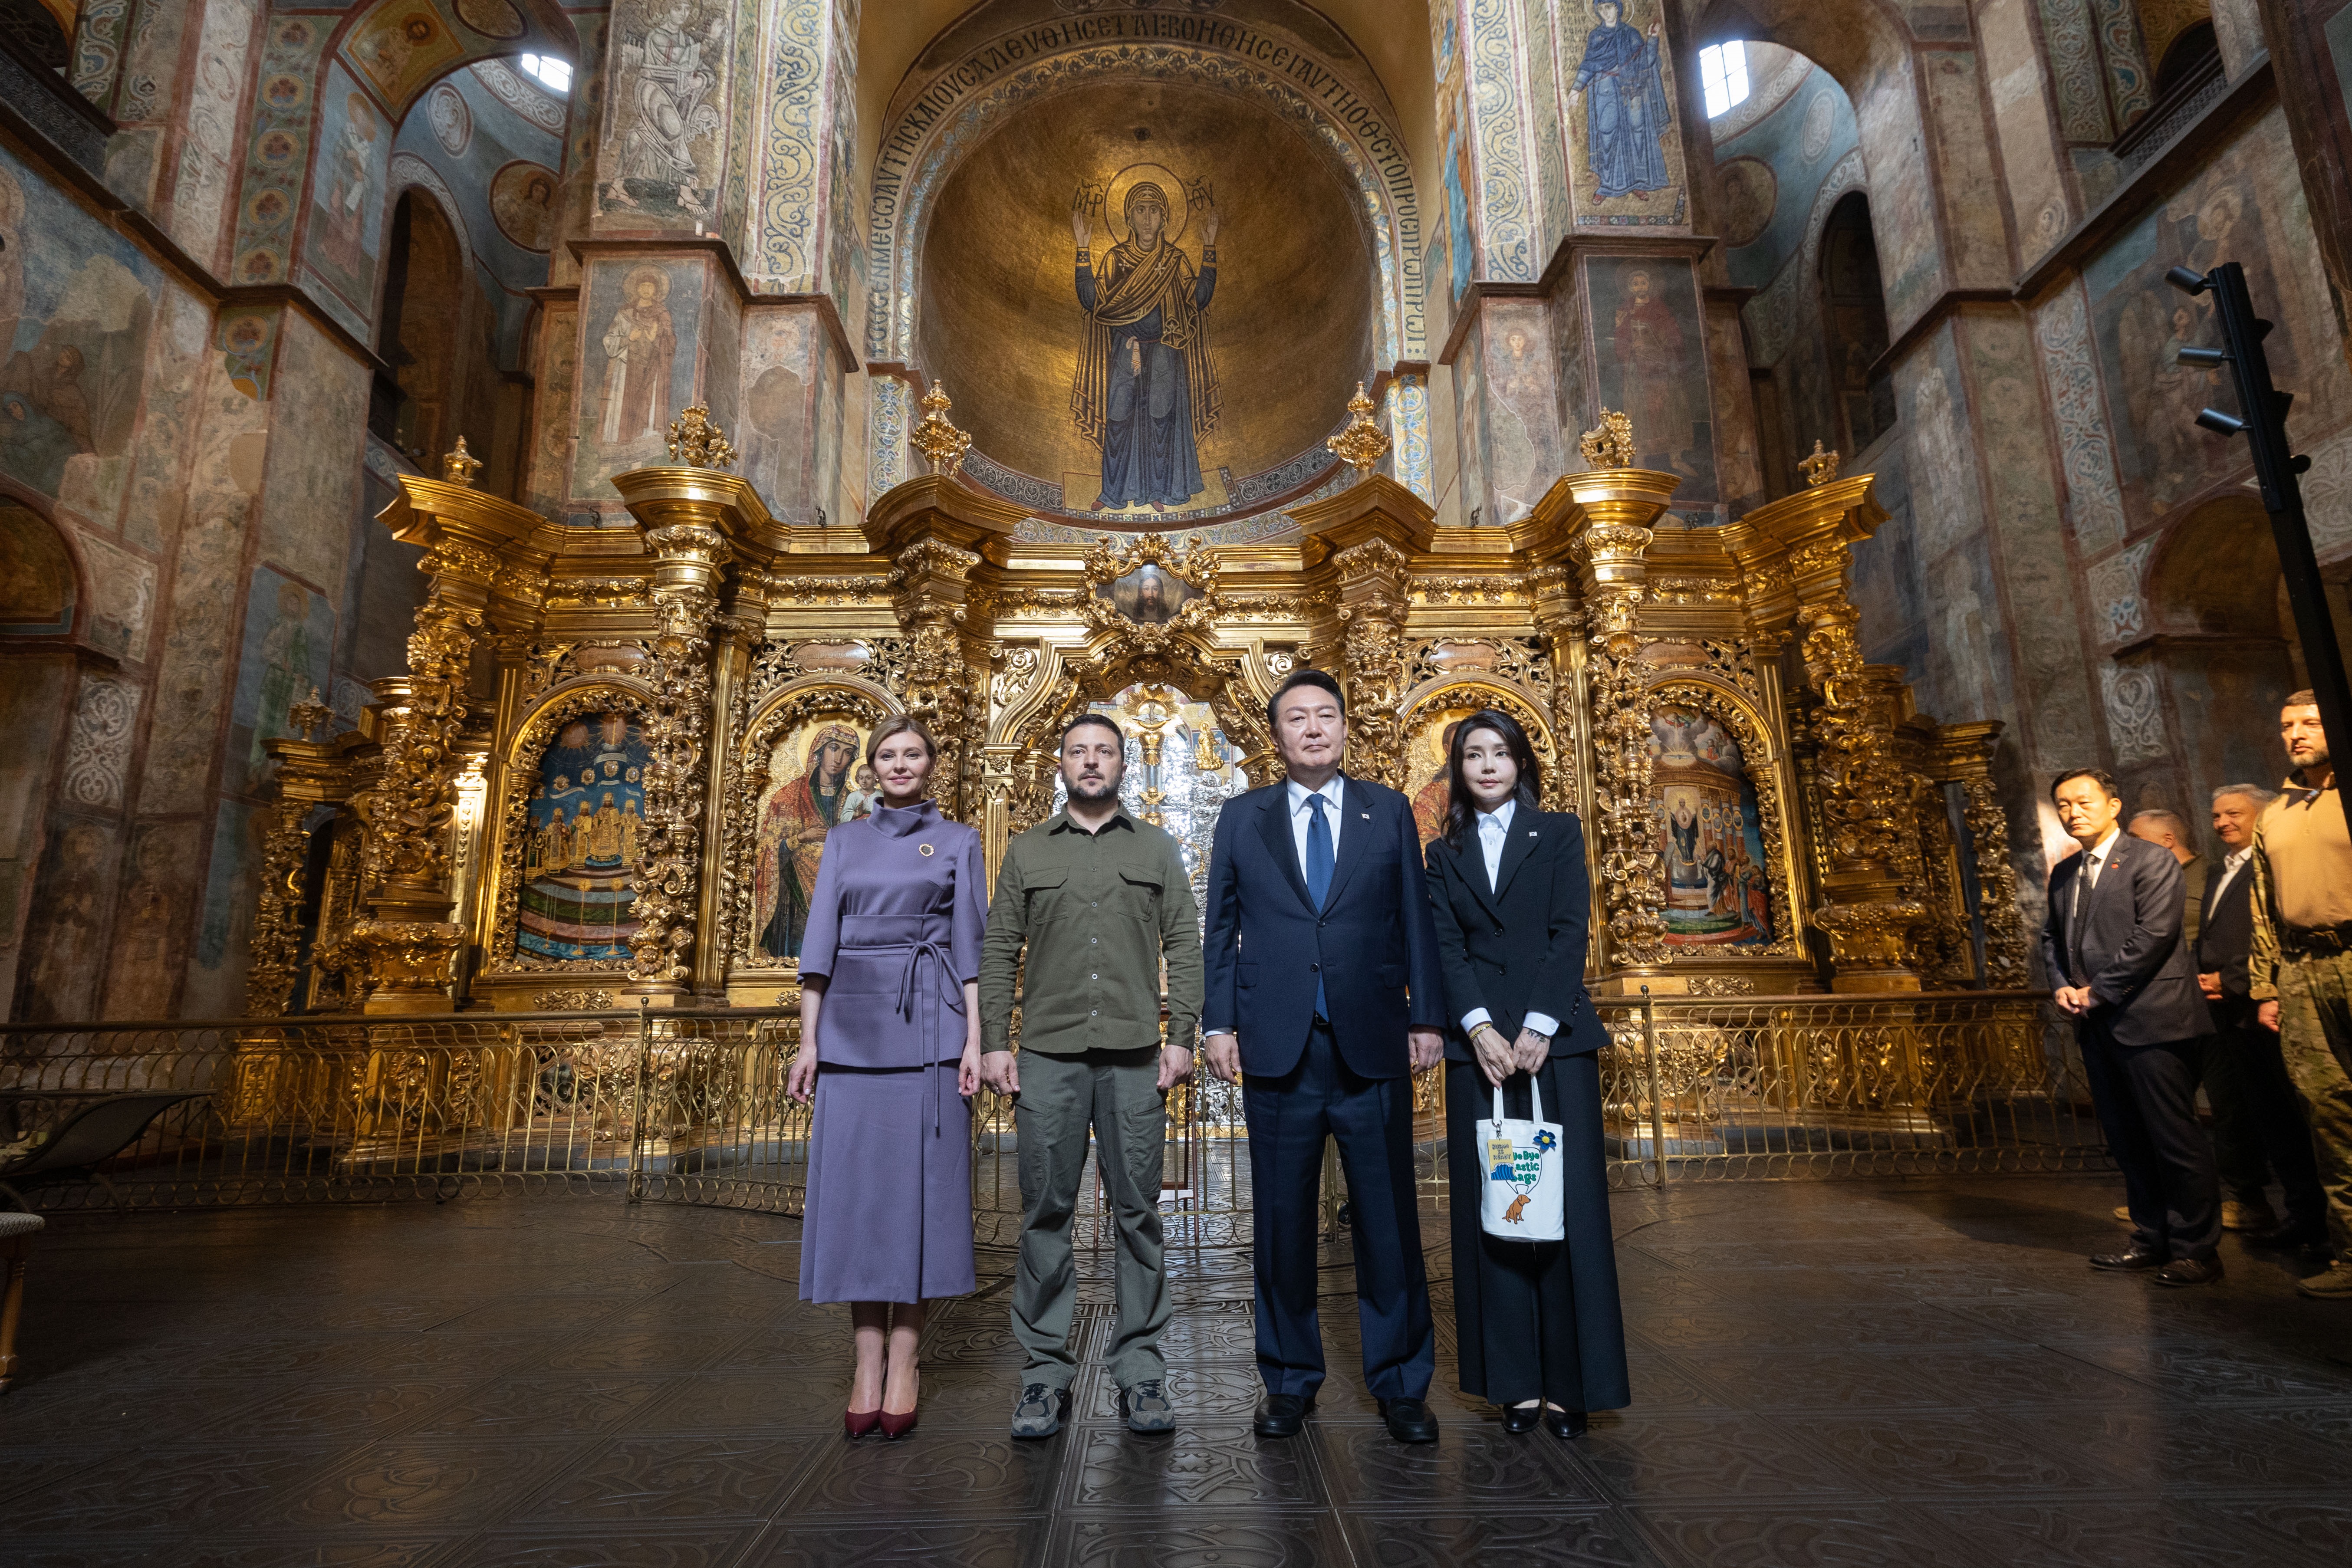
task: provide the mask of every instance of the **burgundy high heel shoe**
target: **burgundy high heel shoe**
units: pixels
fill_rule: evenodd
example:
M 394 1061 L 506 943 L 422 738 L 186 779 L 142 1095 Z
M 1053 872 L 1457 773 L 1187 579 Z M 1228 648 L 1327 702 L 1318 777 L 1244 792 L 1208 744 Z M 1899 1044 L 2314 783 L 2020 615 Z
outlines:
M 850 1440 L 856 1440 L 876 1430 L 886 1419 L 878 1408 L 868 1412 L 845 1411 L 845 1425 L 846 1436 Z
M 919 1411 L 911 1411 L 900 1415 L 886 1412 L 879 1413 L 878 1419 L 879 1429 L 886 1440 L 896 1440 L 911 1432 L 917 1425 Z

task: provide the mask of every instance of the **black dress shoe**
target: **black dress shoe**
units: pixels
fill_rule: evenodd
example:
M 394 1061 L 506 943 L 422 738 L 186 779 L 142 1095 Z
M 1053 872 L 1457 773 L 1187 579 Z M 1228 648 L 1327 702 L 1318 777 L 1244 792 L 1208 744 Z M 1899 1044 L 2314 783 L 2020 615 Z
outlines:
M 1588 1430 L 1588 1419 L 1585 1412 L 1550 1409 L 1544 1411 L 1543 1424 L 1551 1434 L 1561 1440 L 1570 1440 L 1583 1436 Z
M 1543 1406 L 1539 1404 L 1523 1406 L 1517 1405 L 1506 1406 L 1503 1411 L 1503 1428 L 1506 1433 L 1516 1436 L 1525 1435 L 1536 1430 L 1543 1413 Z
M 2324 1247 L 2326 1239 L 2324 1226 L 2314 1226 L 2293 1219 L 2271 1227 L 2242 1233 L 2242 1239 L 2246 1246 L 2259 1248 L 2290 1250 L 2306 1250 Z
M 2222 1279 L 2223 1268 L 2217 1256 L 2202 1258 L 2187 1258 L 2174 1260 L 2157 1272 L 2156 1282 L 2163 1286 L 2189 1286 L 2211 1283 Z
M 1267 1393 L 1261 1396 L 1253 1423 L 1253 1429 L 1257 1436 L 1275 1438 L 1297 1436 L 1302 1429 L 1304 1418 L 1314 1407 L 1314 1396 Z
M 2093 1268 L 2111 1271 L 2137 1271 L 2161 1269 L 2168 1260 L 2161 1254 L 2148 1249 L 2136 1247 L 2123 1252 L 2092 1255 L 2088 1260 Z
M 1439 1437 L 1438 1423 L 1423 1399 L 1402 1397 L 1378 1402 L 1390 1436 L 1398 1442 L 1408 1444 L 1434 1443 Z

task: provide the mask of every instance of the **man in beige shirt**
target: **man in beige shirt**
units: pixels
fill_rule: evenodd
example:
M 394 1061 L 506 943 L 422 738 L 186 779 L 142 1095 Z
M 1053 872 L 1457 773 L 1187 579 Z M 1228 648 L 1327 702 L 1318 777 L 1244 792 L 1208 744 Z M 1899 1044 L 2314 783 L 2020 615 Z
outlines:
M 2294 767 L 2282 795 L 2263 811 L 2255 836 L 2254 929 L 2248 974 L 2261 1026 L 2279 1031 L 2282 1053 L 2306 1110 L 2327 1205 L 2329 1236 L 2338 1256 L 2330 1268 L 2298 1284 L 2301 1294 L 2352 1301 L 2352 841 L 2314 692 L 2305 689 L 2288 696 L 2281 712 L 2281 734 Z

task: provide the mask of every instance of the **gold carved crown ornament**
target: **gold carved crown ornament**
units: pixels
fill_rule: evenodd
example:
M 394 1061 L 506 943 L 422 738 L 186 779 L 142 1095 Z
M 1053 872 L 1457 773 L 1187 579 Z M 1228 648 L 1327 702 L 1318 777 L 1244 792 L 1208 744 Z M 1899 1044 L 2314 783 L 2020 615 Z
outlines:
M 1596 427 L 1582 434 L 1579 443 L 1580 453 L 1590 470 L 1633 467 L 1637 454 L 1629 416 L 1623 413 L 1609 411 L 1605 407 L 1600 410 L 1600 421 Z
M 295 733 L 305 742 L 309 742 L 336 716 L 332 708 L 321 700 L 320 693 L 315 685 L 310 688 L 307 699 L 289 705 L 288 719 Z
M 444 480 L 450 484 L 471 487 L 477 474 L 484 466 L 483 462 L 470 454 L 462 433 L 457 438 L 455 447 L 443 457 Z
M 1798 465 L 1804 475 L 1809 488 L 1818 488 L 1838 478 L 1841 458 L 1835 450 L 1825 450 L 1822 441 L 1817 439 L 1811 455 L 1801 460 Z
M 949 478 L 956 474 L 971 442 L 971 435 L 954 426 L 945 416 L 952 403 L 943 385 L 935 382 L 919 402 L 925 415 L 909 436 L 909 444 L 923 456 L 933 474 Z
M 1391 439 L 1370 418 L 1375 405 L 1366 393 L 1364 383 L 1359 381 L 1354 396 L 1349 402 L 1349 422 L 1339 433 L 1327 439 L 1327 448 L 1359 470 L 1367 475 L 1391 448 Z
M 671 458 L 688 467 L 723 469 L 732 467 L 740 456 L 717 425 L 709 420 L 708 405 L 698 403 L 688 406 L 669 428 L 667 447 Z

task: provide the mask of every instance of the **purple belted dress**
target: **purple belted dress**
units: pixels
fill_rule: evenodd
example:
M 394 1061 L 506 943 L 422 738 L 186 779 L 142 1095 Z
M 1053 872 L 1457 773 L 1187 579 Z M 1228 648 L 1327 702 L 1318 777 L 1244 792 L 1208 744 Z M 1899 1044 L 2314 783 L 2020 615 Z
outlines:
M 987 908 L 982 835 L 944 817 L 929 801 L 834 826 L 826 838 L 802 950 L 801 975 L 826 977 L 814 1047 L 818 1060 L 801 1269 L 801 1297 L 814 1301 L 915 1301 L 967 1294 L 976 1284 L 971 1226 L 970 1111 L 956 1080 L 966 1032 L 963 984 L 977 978 Z

